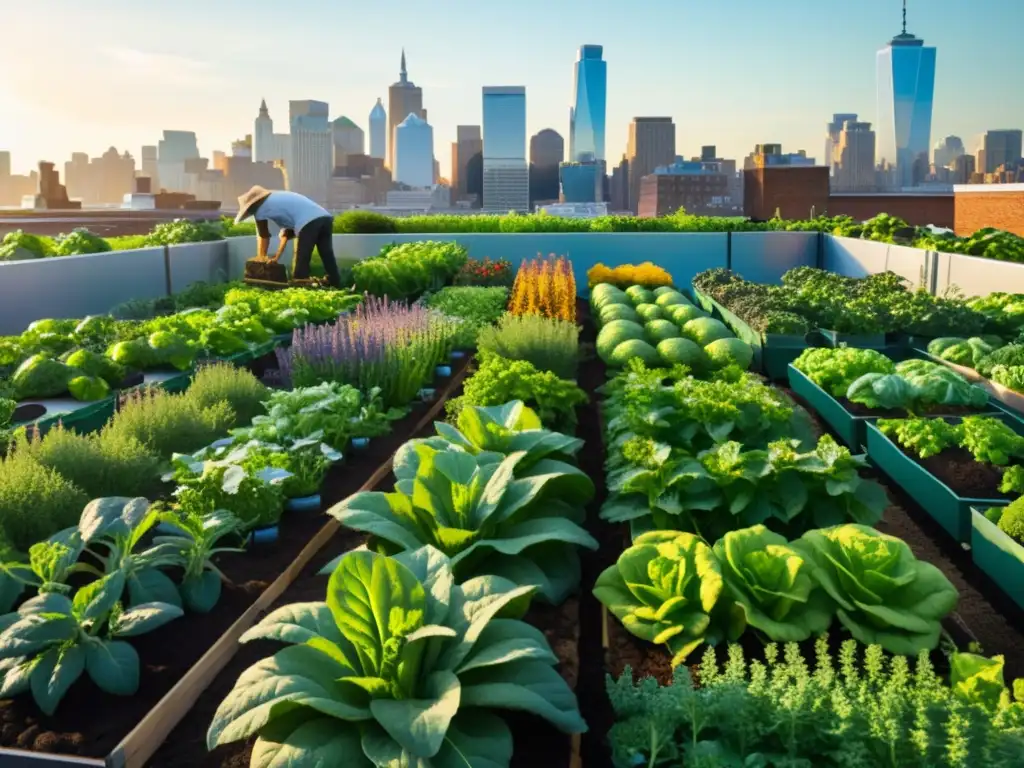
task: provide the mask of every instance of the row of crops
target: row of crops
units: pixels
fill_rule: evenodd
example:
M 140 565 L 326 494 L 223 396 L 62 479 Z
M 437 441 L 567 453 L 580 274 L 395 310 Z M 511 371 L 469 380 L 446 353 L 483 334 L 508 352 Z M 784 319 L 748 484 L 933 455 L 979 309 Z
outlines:
M 51 320 L 5 341 L 11 413 L 40 404 L 52 414 L 14 421 L 0 469 L 0 532 L 5 547 L 0 624 L 0 746 L 143 765 L 549 766 L 1017 766 L 1024 751 L 1023 582 L 1005 558 L 1020 543 L 1016 501 L 1024 492 L 1024 421 L 981 373 L 1015 365 L 1017 296 L 968 301 L 913 292 L 892 274 L 853 281 L 816 270 L 794 271 L 775 287 L 713 270 L 682 286 L 655 263 L 593 268 L 586 302 L 568 260 L 556 255 L 508 263 L 472 260 L 453 244 L 422 242 L 392 247 L 353 271 L 354 290 L 257 291 L 240 285 L 196 286 L 157 318 Z M 31 360 L 60 372 L 45 396 L 26 388 Z M 103 400 L 75 400 L 70 383 L 85 376 L 106 382 Z M 226 356 L 210 342 L 231 331 L 245 347 Z M 84 355 L 114 370 L 85 370 Z

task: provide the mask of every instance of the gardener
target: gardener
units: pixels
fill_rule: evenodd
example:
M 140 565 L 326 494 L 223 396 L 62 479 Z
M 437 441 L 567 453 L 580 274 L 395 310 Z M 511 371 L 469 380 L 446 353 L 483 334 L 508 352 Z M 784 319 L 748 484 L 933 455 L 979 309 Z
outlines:
M 329 212 L 307 197 L 290 191 L 270 191 L 257 185 L 239 198 L 239 212 L 235 220 L 236 224 L 252 216 L 256 220 L 258 235 L 258 259 L 266 259 L 269 250 L 270 236 L 268 221 L 272 221 L 280 227 L 280 246 L 271 261 L 278 262 L 289 240 L 297 239 L 292 272 L 295 279 L 308 278 L 312 253 L 315 246 L 323 264 L 329 283 L 335 287 L 340 287 L 340 277 L 333 250 L 332 235 L 333 218 Z

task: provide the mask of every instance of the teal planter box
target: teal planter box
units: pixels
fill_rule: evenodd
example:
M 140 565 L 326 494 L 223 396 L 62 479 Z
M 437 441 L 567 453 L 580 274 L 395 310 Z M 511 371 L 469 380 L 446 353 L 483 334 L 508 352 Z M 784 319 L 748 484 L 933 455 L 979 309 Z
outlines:
M 788 377 L 791 389 L 806 401 L 831 428 L 845 445 L 855 452 L 860 452 L 865 440 L 865 424 L 870 421 L 874 421 L 875 417 L 860 416 L 850 413 L 840 402 L 794 367 L 794 365 L 788 365 Z
M 981 499 L 960 497 L 941 481 L 904 452 L 902 448 L 883 434 L 874 423 L 867 423 L 866 428 L 866 446 L 868 458 L 907 493 L 951 536 L 962 544 L 970 544 L 972 540 L 971 507 L 985 509 L 1006 504 L 1006 499 Z M 1007 422 L 1016 430 L 1016 426 Z
M 58 412 L 40 419 L 35 424 L 42 436 L 59 422 L 65 428 L 83 434 L 97 431 L 103 427 L 114 414 L 116 402 L 116 396 L 110 396 L 95 402 L 83 404 L 78 408 L 64 412 Z
M 885 334 L 858 335 L 845 333 L 824 329 L 820 329 L 816 332 L 822 336 L 828 346 L 835 348 L 844 346 L 848 347 L 866 349 L 884 350 L 887 345 Z
M 998 585 L 1002 591 L 1020 607 L 1024 609 L 1024 547 L 1008 536 L 974 507 L 971 511 L 971 553 L 974 564 Z M 999 506 L 1006 503 L 1001 502 L 990 506 Z
M 787 375 L 787 368 L 809 345 L 804 336 L 773 334 L 762 334 L 754 330 L 746 323 L 712 298 L 703 294 L 695 288 L 691 288 L 694 298 L 699 306 L 726 324 L 738 338 L 750 345 L 754 352 L 753 369 L 760 371 L 773 380 L 784 380 Z

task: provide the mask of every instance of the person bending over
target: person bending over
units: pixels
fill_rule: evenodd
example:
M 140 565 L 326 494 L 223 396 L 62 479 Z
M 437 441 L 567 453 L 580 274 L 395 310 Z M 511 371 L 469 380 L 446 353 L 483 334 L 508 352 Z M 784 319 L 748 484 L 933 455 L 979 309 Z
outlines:
M 292 274 L 294 279 L 304 279 L 309 277 L 310 265 L 313 249 L 317 249 L 330 285 L 340 289 L 340 276 L 333 250 L 332 235 L 333 218 L 328 211 L 307 197 L 290 191 L 270 191 L 257 185 L 239 198 L 239 212 L 234 222 L 239 223 L 250 217 L 255 217 L 258 234 L 258 258 L 265 259 L 269 251 L 270 235 L 268 221 L 272 221 L 280 227 L 280 242 L 277 252 L 270 260 L 275 262 L 279 260 L 289 240 L 297 239 Z

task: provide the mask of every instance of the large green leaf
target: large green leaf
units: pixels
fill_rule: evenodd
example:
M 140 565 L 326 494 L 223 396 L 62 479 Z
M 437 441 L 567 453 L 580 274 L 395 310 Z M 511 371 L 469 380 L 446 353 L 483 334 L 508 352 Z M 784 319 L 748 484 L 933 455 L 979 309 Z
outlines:
M 78 528 L 82 541 L 87 544 L 102 536 L 126 536 L 142 521 L 151 506 L 146 498 L 109 497 L 92 500 L 83 510 Z
M 179 586 L 179 590 L 183 604 L 192 612 L 209 613 L 219 600 L 222 588 L 222 579 L 218 572 L 210 570 L 204 570 L 196 576 L 185 578 Z
M 175 583 L 167 574 L 155 568 L 145 568 L 130 575 L 128 582 L 129 604 L 133 606 L 151 603 L 166 603 L 181 607 L 181 596 Z
M 393 559 L 408 568 L 425 589 L 426 606 L 425 617 L 426 624 L 444 624 L 448 613 L 452 589 L 455 583 L 453 572 L 450 561 L 443 553 L 431 546 L 425 546 L 394 555 Z
M 123 571 L 118 570 L 92 582 L 78 590 L 73 599 L 73 607 L 75 615 L 82 621 L 94 621 L 104 618 L 121 598 L 125 585 L 125 577 Z
M 246 631 L 239 639 L 240 644 L 260 639 L 274 640 L 291 644 L 303 644 L 315 638 L 324 638 L 335 644 L 347 643 L 335 624 L 334 617 L 326 602 L 291 603 L 275 610 L 266 616 L 255 626 Z
M 533 660 L 519 660 L 505 664 L 480 668 L 462 674 L 462 706 L 467 707 L 484 707 L 525 711 L 540 716 L 565 733 L 585 733 L 588 727 L 579 712 L 576 698 L 565 681 L 551 665 Z
M 552 651 L 543 633 L 525 622 L 517 620 L 496 618 L 491 620 L 481 633 L 472 650 L 455 671 L 459 674 L 470 670 L 502 664 L 525 659 L 531 659 L 554 665 L 559 660 Z
M 117 616 L 116 621 L 111 627 L 111 635 L 121 637 L 132 637 L 148 633 L 183 615 L 183 610 L 178 606 L 167 603 L 157 602 L 150 602 L 136 605 Z
M 273 721 L 263 728 L 252 749 L 249 768 L 331 768 L 335 766 L 347 768 L 373 768 L 373 763 L 363 755 L 360 730 L 358 726 L 327 717 L 301 718 L 292 719 L 285 717 Z
M 429 542 L 429 533 L 417 524 L 415 516 L 411 514 L 411 505 L 407 497 L 400 494 L 375 492 L 361 492 L 353 495 L 329 509 L 328 513 L 346 527 L 373 535 L 393 543 L 402 549 L 414 550 Z
M 486 549 L 476 550 L 477 557 L 471 561 L 465 561 L 467 574 L 472 564 L 472 572 L 499 576 L 515 584 L 535 586 L 537 598 L 554 605 L 559 605 L 579 587 L 581 572 L 579 553 L 574 547 L 557 541 L 536 544 L 521 555 L 505 555 Z
M 422 758 L 433 757 L 440 749 L 451 721 L 460 707 L 461 686 L 458 677 L 450 671 L 442 670 L 431 674 L 425 681 L 424 692 L 427 698 L 398 700 L 380 699 L 371 702 L 370 709 L 377 721 L 402 748 L 414 756 Z
M 72 684 L 82 675 L 86 665 L 86 654 L 80 646 L 73 645 L 63 648 L 52 648 L 40 657 L 30 673 L 30 686 L 35 702 L 45 714 L 52 715 L 63 697 Z
M 327 603 L 341 632 L 357 650 L 364 675 L 376 676 L 381 673 L 385 644 L 394 637 L 402 637 L 423 626 L 426 601 L 424 588 L 409 569 L 392 559 L 365 551 L 353 551 L 343 557 L 328 584 Z
M 0 660 L 0 699 L 12 698 L 26 692 L 30 689 L 30 682 L 31 674 L 40 657 L 36 656 L 31 658 L 17 657 Z
M 207 735 L 208 748 L 212 749 L 221 744 L 244 739 L 259 732 L 270 721 L 298 707 L 304 706 L 339 720 L 358 721 L 370 719 L 367 697 L 360 694 L 356 687 L 342 685 L 335 681 L 346 676 L 347 670 L 327 655 L 305 645 L 289 646 L 248 668 L 239 678 L 231 692 L 217 709 Z
M 481 576 L 469 580 L 452 591 L 449 623 L 459 634 L 459 641 L 448 646 L 438 662 L 440 669 L 457 669 L 472 650 L 474 645 L 490 621 L 518 601 L 526 598 L 536 590 L 533 586 L 516 586 L 503 578 L 492 576 Z
M 52 645 L 58 645 L 73 639 L 79 631 L 78 623 L 69 615 L 50 613 L 35 613 L 24 615 L 5 630 L 0 636 L 0 659 L 33 655 Z
M 512 733 L 503 719 L 487 711 L 464 709 L 455 716 L 439 752 L 429 760 L 418 759 L 403 751 L 401 747 L 385 730 L 375 723 L 364 728 L 362 743 L 363 751 L 375 765 L 393 768 L 508 768 L 513 752 Z
M 125 641 L 94 641 L 86 645 L 86 668 L 90 677 L 101 690 L 114 695 L 131 695 L 137 691 L 139 684 L 139 658 L 133 647 Z

